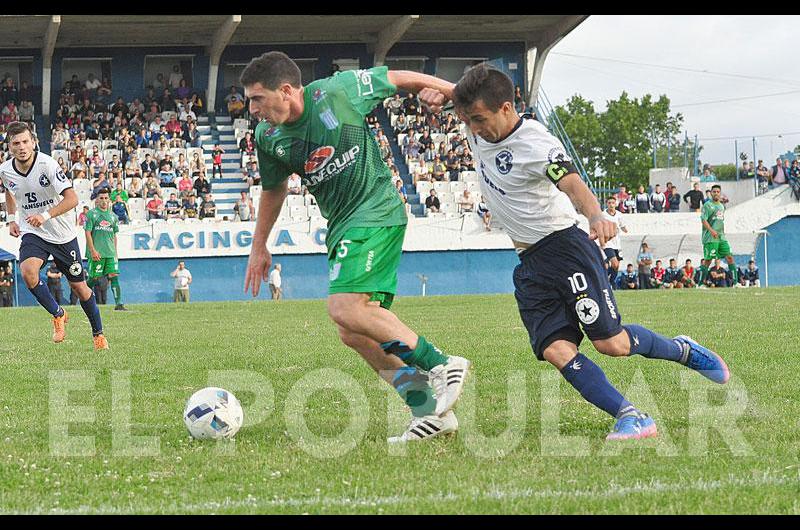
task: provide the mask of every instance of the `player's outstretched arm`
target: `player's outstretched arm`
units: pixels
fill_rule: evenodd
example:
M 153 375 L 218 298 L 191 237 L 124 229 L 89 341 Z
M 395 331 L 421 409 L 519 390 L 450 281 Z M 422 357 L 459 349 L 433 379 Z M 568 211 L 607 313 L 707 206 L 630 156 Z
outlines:
M 14 197 L 10 190 L 6 187 L 5 193 L 7 218 L 9 221 L 9 232 L 12 237 L 19 237 L 20 235 L 19 225 L 16 221 L 16 215 L 17 209 Z
M 578 212 L 585 216 L 589 220 L 590 230 L 590 238 L 599 240 L 600 245 L 605 245 L 605 243 L 616 235 L 616 224 L 605 219 L 602 215 L 602 211 L 595 196 L 577 173 L 571 173 L 559 179 L 557 186 L 562 191 L 569 197 Z
M 398 89 L 413 93 L 418 95 L 421 102 L 429 106 L 433 112 L 438 112 L 447 101 L 451 100 L 455 84 L 439 78 L 417 72 L 401 70 L 388 71 L 387 77 L 390 83 L 394 84 Z
M 250 289 L 253 297 L 257 297 L 260 291 L 261 281 L 268 281 L 268 275 L 271 264 L 271 255 L 267 249 L 267 241 L 270 233 L 279 215 L 284 201 L 288 193 L 288 180 L 284 180 L 276 189 L 262 190 L 253 240 L 246 273 L 244 289 L 245 293 Z

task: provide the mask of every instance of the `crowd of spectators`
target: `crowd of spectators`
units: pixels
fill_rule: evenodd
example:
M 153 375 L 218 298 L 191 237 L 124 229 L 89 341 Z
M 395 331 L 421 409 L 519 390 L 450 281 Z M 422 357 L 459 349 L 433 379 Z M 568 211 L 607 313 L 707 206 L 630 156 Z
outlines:
M 683 202 L 687 205 L 689 211 L 699 212 L 703 204 L 711 199 L 711 190 L 701 191 L 699 182 L 694 182 L 692 189 L 681 195 L 678 191 L 676 186 L 671 182 L 667 182 L 664 188 L 659 184 L 646 190 L 644 185 L 640 185 L 635 193 L 628 191 L 627 186 L 623 184 L 619 186 L 619 191 L 613 195 L 617 200 L 617 209 L 622 213 L 672 213 L 679 212 Z M 729 201 L 728 197 L 723 194 L 720 201 L 726 205 Z
M 669 266 L 664 269 L 662 260 L 656 260 L 653 264 L 653 255 L 644 243 L 636 264 L 628 263 L 625 270 L 619 273 L 612 280 L 612 285 L 615 289 L 628 290 L 658 289 L 699 288 L 752 287 L 760 287 L 759 269 L 751 258 L 746 267 L 738 267 L 738 283 L 734 282 L 732 272 L 718 259 L 714 260 L 704 281 L 700 282 L 700 270 L 694 266 L 691 259 L 687 259 L 682 267 L 677 267 L 677 261 L 674 257 L 669 260 Z

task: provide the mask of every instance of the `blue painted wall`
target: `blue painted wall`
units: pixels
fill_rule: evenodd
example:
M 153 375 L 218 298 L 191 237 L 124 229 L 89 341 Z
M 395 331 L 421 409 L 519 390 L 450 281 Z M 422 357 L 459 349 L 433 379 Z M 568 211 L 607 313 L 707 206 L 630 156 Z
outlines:
M 767 252 L 769 260 L 769 286 L 777 286 L 796 285 L 800 284 L 800 217 L 791 216 L 765 228 L 770 233 L 767 237 Z M 766 271 L 765 267 L 764 244 L 762 238 L 757 246 L 755 260 L 760 272 L 760 279 L 764 286 Z M 737 264 L 742 267 L 746 266 L 752 256 L 737 256 Z
M 426 293 L 430 295 L 513 292 L 511 273 L 518 260 L 513 250 L 496 251 L 464 251 L 410 252 L 404 253 L 398 273 L 398 294 L 402 296 L 421 295 L 421 283 L 417 273 L 428 277 Z M 247 257 L 185 258 L 186 265 L 192 274 L 191 299 L 197 301 L 248 300 L 252 296 L 243 294 L 243 286 Z M 172 302 L 173 280 L 170 275 L 179 260 L 164 259 L 122 260 L 120 264 L 123 295 L 126 303 Z M 273 262 L 282 264 L 284 296 L 292 299 L 327 298 L 328 275 L 326 254 L 274 256 Z M 35 300 L 20 282 L 20 305 L 35 305 Z M 259 299 L 270 299 L 269 288 L 264 283 Z M 64 295 L 69 295 L 66 281 L 62 281 Z M 109 303 L 113 303 L 113 296 L 108 292 Z

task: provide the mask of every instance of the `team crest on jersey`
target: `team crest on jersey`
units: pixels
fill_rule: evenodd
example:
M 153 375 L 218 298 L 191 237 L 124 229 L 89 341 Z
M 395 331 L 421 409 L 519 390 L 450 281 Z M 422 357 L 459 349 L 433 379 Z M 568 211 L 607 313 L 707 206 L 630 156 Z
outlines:
M 304 166 L 304 172 L 309 175 L 317 172 L 325 166 L 333 157 L 335 153 L 335 149 L 331 146 L 323 146 L 313 151 L 309 156 Z
M 41 187 L 45 188 L 49 186 L 50 186 L 50 181 L 46 174 L 42 174 L 39 179 L 39 183 Z
M 582 298 L 576 303 L 575 308 L 576 312 L 581 322 L 588 325 L 594 323 L 599 317 L 600 311 L 599 304 L 590 298 Z
M 280 145 L 277 145 L 275 148 L 275 154 L 280 157 L 286 156 L 285 155 L 286 153 L 284 147 Z
M 58 170 L 56 174 L 57 180 L 60 182 L 65 182 L 67 178 L 63 170 Z
M 8 189 L 13 190 L 16 188 L 16 183 L 10 180 L 9 180 L 7 184 Z
M 320 101 L 325 95 L 326 93 L 322 90 L 318 88 L 313 92 L 312 98 L 315 103 Z
M 495 160 L 496 166 L 499 172 L 504 175 L 509 173 L 513 167 L 513 155 L 510 150 L 505 149 L 497 154 Z
M 81 263 L 76 261 L 69 267 L 69 271 L 72 276 L 76 276 L 80 275 L 83 269 Z
M 279 129 L 273 126 L 269 127 L 264 133 L 265 137 L 272 137 L 277 135 L 280 131 Z

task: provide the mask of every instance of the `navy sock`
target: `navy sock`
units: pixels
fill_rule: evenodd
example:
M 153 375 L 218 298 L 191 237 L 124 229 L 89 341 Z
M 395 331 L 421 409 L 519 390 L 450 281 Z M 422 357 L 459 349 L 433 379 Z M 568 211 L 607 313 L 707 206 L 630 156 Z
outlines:
M 632 406 L 608 381 L 602 369 L 582 354 L 578 353 L 561 371 L 564 378 L 589 402 L 615 418 Z
M 406 366 L 397 370 L 391 384 L 410 408 L 413 416 L 418 417 L 429 415 L 434 413 L 436 405 L 436 401 L 427 377 L 423 374 L 416 367 Z
M 638 325 L 632 324 L 623 327 L 629 336 L 631 347 L 631 355 L 637 354 L 648 358 L 669 360 L 677 362 L 681 362 L 683 354 L 683 348 L 673 340 L 655 333 L 648 329 Z
M 89 320 L 91 325 L 93 335 L 98 335 L 102 333 L 102 322 L 98 306 L 97 306 L 94 294 L 93 293 L 88 300 L 79 302 Z
M 29 288 L 30 291 L 44 309 L 45 308 L 53 317 L 61 317 L 64 313 L 63 309 L 58 304 L 44 283 L 40 280 L 34 288 Z

